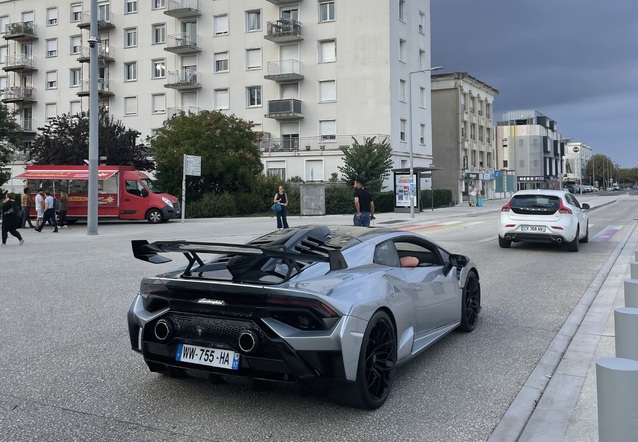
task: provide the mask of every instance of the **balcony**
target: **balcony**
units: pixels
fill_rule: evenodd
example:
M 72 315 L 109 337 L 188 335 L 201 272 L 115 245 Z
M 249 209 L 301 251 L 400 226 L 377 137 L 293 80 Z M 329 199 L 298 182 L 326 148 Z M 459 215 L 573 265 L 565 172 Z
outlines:
M 2 102 L 7 103 L 31 103 L 36 102 L 35 95 L 35 88 L 32 87 L 18 86 L 7 88 L 2 94 Z
M 109 80 L 103 79 L 98 79 L 98 98 L 110 97 L 115 94 L 109 90 Z M 78 97 L 90 96 L 90 81 L 82 81 L 80 84 L 80 89 L 77 93 Z
M 35 60 L 33 56 L 29 56 L 24 54 L 20 54 L 16 55 L 11 55 L 7 57 L 5 67 L 4 65 L 3 70 L 7 72 L 13 71 L 32 72 L 37 71 L 37 68 L 35 66 Z
M 198 0 L 169 0 L 164 14 L 176 18 L 181 19 L 188 18 L 192 18 L 201 16 L 201 12 L 198 7 Z
M 267 35 L 263 36 L 266 39 L 276 43 L 301 41 L 304 39 L 301 35 L 301 24 L 299 21 L 291 19 L 281 19 L 274 22 L 267 22 Z
M 304 118 L 301 107 L 302 103 L 299 99 L 281 99 L 279 100 L 268 100 L 268 113 L 264 115 L 267 118 L 271 118 L 279 120 L 287 120 L 300 119 Z
M 16 23 L 12 23 L 5 26 L 5 33 L 3 37 L 6 40 L 12 40 L 22 42 L 29 42 L 37 40 L 38 38 L 35 33 L 36 25 L 32 22 L 20 22 Z
M 167 118 L 169 119 L 175 116 L 184 114 L 189 115 L 195 115 L 200 112 L 200 108 L 193 106 L 183 106 L 181 107 L 170 107 L 166 109 L 167 113 Z
M 177 71 L 169 71 L 167 74 L 167 82 L 163 87 L 179 90 L 193 90 L 200 89 L 201 85 L 198 81 L 198 72 L 192 69 L 184 69 Z
M 101 44 L 98 48 L 98 65 L 104 65 L 115 61 L 112 55 L 111 50 L 108 45 Z M 81 63 L 90 63 L 90 47 L 83 46 L 79 55 L 78 56 L 77 61 Z
M 32 118 L 19 118 L 18 123 L 23 132 L 30 133 L 36 133 L 36 129 L 37 129 Z
M 115 28 L 115 25 L 112 23 L 113 15 L 110 11 L 100 10 L 98 14 L 97 20 L 98 30 L 109 30 Z M 80 21 L 77 25 L 80 29 L 90 29 L 91 14 L 90 11 L 85 11 L 82 13 L 82 17 Z
M 297 137 L 271 138 L 269 135 L 261 137 L 257 144 L 261 152 L 271 154 L 279 154 L 288 155 L 292 153 L 296 155 L 302 154 L 305 155 L 321 155 L 325 152 L 341 153 L 343 149 L 351 147 L 353 142 L 353 136 L 349 135 L 329 135 L 309 137 Z M 377 140 L 381 141 L 389 139 L 389 135 L 375 134 L 369 135 L 356 135 L 357 140 L 361 142 L 365 138 L 369 138 L 376 137 Z
M 181 33 L 177 34 L 169 35 L 167 39 L 167 44 L 164 50 L 170 52 L 177 54 L 184 54 L 200 52 L 201 48 L 197 46 L 198 39 L 198 35 L 193 33 Z
M 296 3 L 297 4 L 302 3 L 302 0 L 266 0 L 275 5 L 283 5 Z
M 303 80 L 304 76 L 301 71 L 302 65 L 300 61 L 292 59 L 287 60 L 282 60 L 267 63 L 267 75 L 264 76 L 265 79 L 277 81 Z

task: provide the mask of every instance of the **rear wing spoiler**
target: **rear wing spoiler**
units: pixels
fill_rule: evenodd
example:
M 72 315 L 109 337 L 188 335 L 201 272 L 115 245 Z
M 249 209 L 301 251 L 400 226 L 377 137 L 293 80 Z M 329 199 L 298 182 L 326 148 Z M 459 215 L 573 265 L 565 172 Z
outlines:
M 326 254 L 318 254 L 302 253 L 286 250 L 279 250 L 266 247 L 238 244 L 182 241 L 158 241 L 151 243 L 145 240 L 132 240 L 132 248 L 134 257 L 140 260 L 156 264 L 171 262 L 173 260 L 158 254 L 173 252 L 183 253 L 189 262 L 183 276 L 190 276 L 192 268 L 196 262 L 201 266 L 205 264 L 198 254 L 239 255 L 272 258 L 279 258 L 294 262 L 328 262 L 331 270 L 339 270 L 347 268 L 347 264 L 340 250 L 336 249 L 328 250 Z

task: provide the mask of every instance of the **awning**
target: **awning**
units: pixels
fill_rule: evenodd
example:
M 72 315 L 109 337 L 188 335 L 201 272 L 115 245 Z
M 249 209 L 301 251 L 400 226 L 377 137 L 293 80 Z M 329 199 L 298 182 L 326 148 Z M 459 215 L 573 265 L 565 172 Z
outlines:
M 13 177 L 14 179 L 43 179 L 66 180 L 89 180 L 89 174 L 88 170 L 29 170 Z M 118 171 L 116 170 L 98 170 L 98 180 L 105 180 L 115 175 Z

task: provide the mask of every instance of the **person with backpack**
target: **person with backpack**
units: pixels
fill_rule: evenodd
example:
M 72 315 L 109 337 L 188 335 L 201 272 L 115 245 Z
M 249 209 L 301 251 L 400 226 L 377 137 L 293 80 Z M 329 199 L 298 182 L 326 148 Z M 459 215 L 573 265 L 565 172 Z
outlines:
M 38 228 L 36 228 L 36 232 L 41 232 L 43 228 L 47 221 L 50 221 L 53 227 L 52 233 L 58 233 L 58 226 L 56 218 L 55 202 L 56 200 L 50 192 L 46 192 L 45 205 L 45 209 L 42 222 Z

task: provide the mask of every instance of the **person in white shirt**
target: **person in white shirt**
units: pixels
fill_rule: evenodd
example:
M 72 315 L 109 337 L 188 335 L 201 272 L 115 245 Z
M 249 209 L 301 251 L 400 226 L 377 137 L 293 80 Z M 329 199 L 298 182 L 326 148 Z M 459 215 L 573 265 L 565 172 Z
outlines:
M 37 216 L 36 221 L 36 229 L 39 228 L 42 222 L 44 211 L 44 202 L 45 196 L 44 189 L 40 188 L 35 198 L 35 207 Z
M 53 233 L 58 233 L 58 228 L 55 210 L 55 202 L 54 198 L 50 192 L 46 192 L 46 197 L 44 201 L 45 205 L 45 209 L 41 225 L 35 230 L 40 233 L 47 221 L 51 221 L 53 228 Z

